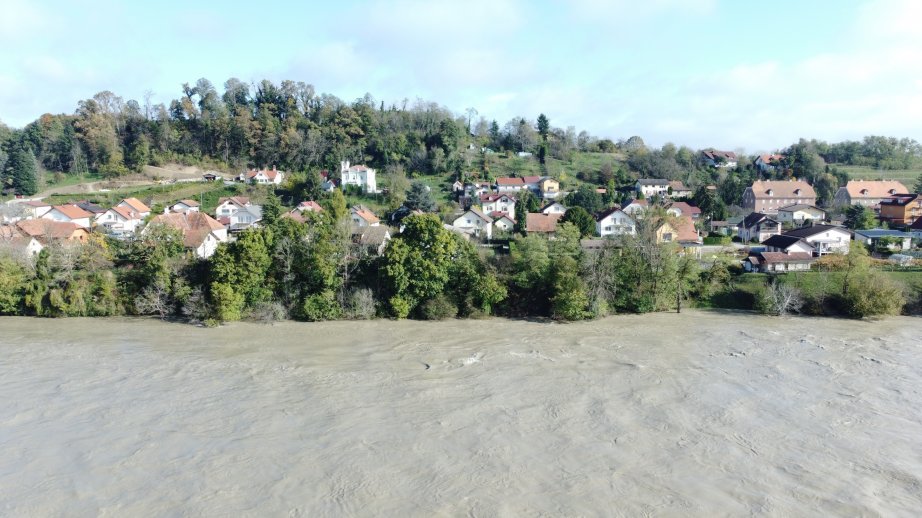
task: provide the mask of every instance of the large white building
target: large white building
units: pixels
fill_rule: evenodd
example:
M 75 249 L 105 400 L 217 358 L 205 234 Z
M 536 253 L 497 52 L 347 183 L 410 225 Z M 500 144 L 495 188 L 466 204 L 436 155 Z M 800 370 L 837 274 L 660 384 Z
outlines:
M 350 161 L 342 161 L 341 168 L 341 186 L 354 185 L 361 187 L 366 193 L 378 193 L 376 183 L 376 171 L 364 165 L 350 165 Z

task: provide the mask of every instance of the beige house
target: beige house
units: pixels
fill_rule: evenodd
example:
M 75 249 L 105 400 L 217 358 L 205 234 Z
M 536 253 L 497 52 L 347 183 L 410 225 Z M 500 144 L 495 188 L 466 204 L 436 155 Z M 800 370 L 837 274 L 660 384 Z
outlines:
M 554 199 L 558 197 L 560 193 L 560 185 L 558 181 L 552 178 L 544 178 L 539 182 L 539 186 L 541 197 L 545 199 Z
M 794 204 L 785 207 L 779 208 L 777 215 L 777 220 L 782 223 L 788 223 L 799 226 L 804 224 L 807 221 L 824 221 L 827 212 L 812 205 L 798 204 Z
M 892 180 L 879 180 L 875 181 L 855 180 L 851 180 L 844 186 L 839 188 L 834 199 L 834 204 L 838 206 L 861 205 L 871 208 L 877 208 L 882 200 L 890 198 L 892 196 L 900 194 L 908 194 L 909 190 L 901 182 Z
M 783 180 L 781 181 L 755 181 L 744 193 L 742 199 L 742 208 L 766 214 L 776 214 L 780 208 L 795 204 L 816 205 L 816 193 L 812 186 L 803 180 Z

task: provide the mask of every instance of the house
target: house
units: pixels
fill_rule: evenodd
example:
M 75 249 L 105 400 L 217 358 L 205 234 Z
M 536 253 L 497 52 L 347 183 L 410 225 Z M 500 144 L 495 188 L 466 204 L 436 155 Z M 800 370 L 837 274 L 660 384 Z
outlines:
M 492 190 L 492 185 L 488 182 L 471 182 L 464 185 L 464 195 L 472 197 L 478 197 L 486 193 L 490 193 Z
M 922 216 L 918 217 L 908 228 L 909 233 L 916 239 L 922 239 Z
M 514 215 L 515 211 L 516 198 L 505 194 L 484 194 L 480 196 L 481 210 L 483 213 L 488 214 L 494 212 L 501 212 Z
M 524 179 L 520 177 L 504 177 L 496 179 L 495 188 L 496 192 L 509 194 L 519 192 L 528 188 Z
M 881 239 L 887 239 L 894 243 L 888 246 L 889 251 L 904 251 L 910 249 L 912 236 L 910 233 L 895 230 L 885 229 L 869 229 L 865 230 L 854 230 L 854 240 L 862 243 L 873 249 L 880 243 Z
M 849 180 L 845 186 L 839 188 L 834 197 L 834 205 L 839 206 L 862 205 L 871 208 L 877 208 L 881 201 L 895 195 L 909 193 L 908 189 L 901 182 L 892 180 L 878 180 L 874 181 L 856 180 Z
M 220 219 L 226 217 L 230 217 L 230 215 L 239 210 L 243 209 L 252 205 L 251 200 L 247 197 L 236 196 L 234 197 L 221 197 L 215 211 L 216 218 Z
M 773 273 L 796 271 L 809 271 L 815 259 L 812 253 L 798 252 L 787 253 L 781 252 L 759 252 L 750 255 L 744 262 L 744 269 L 748 272 Z
M 203 258 L 211 257 L 215 252 L 219 244 L 228 241 L 228 231 L 222 223 L 206 214 L 199 211 L 188 211 L 184 212 L 168 213 L 156 216 L 152 219 L 143 232 L 147 232 L 151 228 L 161 225 L 179 230 L 183 235 L 183 244 L 185 248 L 192 251 L 196 257 Z
M 783 181 L 755 181 L 744 193 L 742 199 L 742 208 L 765 214 L 776 214 L 779 208 L 795 204 L 816 205 L 816 194 L 812 186 L 801 180 L 785 180 Z
M 452 226 L 465 232 L 478 237 L 484 237 L 489 240 L 492 239 L 493 222 L 491 218 L 476 208 L 471 208 L 452 222 Z
M 125 207 L 135 211 L 139 214 L 142 219 L 148 217 L 151 213 L 151 209 L 145 204 L 136 198 L 125 198 L 116 205 L 118 207 Z
M 559 220 L 564 216 L 561 214 L 527 213 L 526 218 L 526 232 L 542 234 L 552 236 L 556 231 Z
M 357 205 L 350 208 L 350 214 L 353 226 L 354 227 L 359 227 L 376 226 L 380 225 L 380 219 L 369 209 L 362 205 Z
M 767 252 L 800 253 L 808 253 L 812 255 L 815 250 L 811 244 L 802 238 L 781 234 L 772 236 L 760 243 L 765 247 Z
M 706 165 L 717 168 L 731 168 L 737 166 L 737 155 L 731 151 L 707 150 L 701 152 L 702 159 Z
M 18 204 L 22 212 L 21 217 L 10 218 L 11 223 L 17 221 L 20 219 L 30 219 L 41 218 L 46 213 L 51 210 L 52 206 L 46 202 L 38 201 L 26 201 Z
M 788 236 L 802 238 L 814 248 L 814 254 L 820 256 L 832 253 L 848 253 L 850 243 L 852 236 L 851 231 L 843 227 L 828 225 L 816 225 L 809 227 L 804 227 L 782 233 Z
M 382 224 L 377 226 L 372 226 L 358 227 L 353 230 L 352 237 L 353 243 L 361 246 L 364 252 L 374 255 L 379 256 L 383 254 L 388 242 L 391 240 L 390 228 Z
M 540 197 L 544 199 L 556 199 L 560 194 L 560 185 L 558 181 L 552 178 L 544 177 L 539 181 L 538 186 Z
M 558 202 L 553 202 L 546 205 L 539 211 L 546 214 L 565 214 L 567 210 L 565 206 Z
M 93 219 L 106 212 L 106 209 L 97 204 L 90 202 L 86 200 L 75 202 L 77 206 L 93 215 Z
M 212 182 L 216 181 L 221 178 L 217 174 L 209 172 L 202 175 L 203 181 L 208 182 Z
M 656 240 L 660 243 L 670 243 L 672 242 L 685 245 L 693 245 L 701 243 L 701 238 L 691 218 L 687 216 L 681 216 L 662 221 L 656 231 Z
M 35 237 L 27 235 L 21 231 L 14 225 L 2 225 L 0 228 L 0 250 L 5 249 L 19 254 L 25 258 L 30 258 L 38 255 L 44 247 Z
M 780 166 L 784 158 L 784 156 L 780 154 L 761 154 L 753 161 L 753 165 L 762 173 L 767 173 L 773 171 Z
M 72 222 L 57 221 L 46 218 L 40 218 L 38 219 L 22 220 L 16 223 L 16 227 L 23 235 L 35 238 L 40 244 L 47 245 L 52 242 L 63 241 L 77 243 L 85 243 L 89 237 L 89 230 Z
M 89 228 L 91 224 L 92 214 L 84 210 L 73 204 L 60 205 L 52 206 L 50 210 L 44 213 L 40 218 L 61 222 L 70 222 L 84 228 Z
M 764 241 L 770 237 L 781 233 L 781 223 L 765 214 L 754 212 L 744 218 L 737 226 L 737 232 L 743 242 L 755 241 L 760 242 Z
M 634 235 L 636 232 L 636 222 L 632 217 L 619 208 L 613 208 L 600 213 L 596 218 L 596 235 L 603 237 L 619 235 Z
M 897 194 L 880 201 L 879 208 L 879 219 L 892 225 L 910 225 L 922 215 L 922 194 Z
M 675 216 L 686 216 L 690 217 L 694 220 L 700 219 L 701 213 L 701 209 L 686 202 L 672 202 L 668 204 L 666 211 L 669 214 Z
M 351 165 L 349 161 L 342 161 L 340 171 L 340 181 L 343 186 L 352 185 L 358 186 L 366 193 L 377 193 L 376 176 L 376 170 L 363 165 Z
M 638 179 L 635 185 L 635 191 L 647 198 L 654 196 L 664 197 L 668 195 L 669 181 L 665 179 Z
M 122 206 L 115 206 L 96 217 L 95 221 L 95 225 L 104 228 L 107 233 L 118 235 L 135 233 L 137 229 L 143 222 L 143 218 L 135 210 Z
M 197 201 L 189 199 L 185 199 L 177 202 L 170 206 L 168 210 L 171 212 L 198 212 L 200 209 L 200 205 Z
M 623 207 L 622 210 L 627 214 L 634 216 L 646 210 L 649 206 L 647 200 L 643 199 L 635 199 Z
M 826 212 L 812 205 L 802 204 L 792 204 L 778 209 L 777 214 L 777 220 L 782 223 L 789 223 L 796 226 L 801 226 L 808 221 L 815 221 L 822 222 L 826 216 Z
M 683 181 L 669 181 L 669 188 L 667 192 L 669 197 L 675 199 L 682 198 L 691 197 L 693 193 L 692 193 L 691 189 L 684 185 Z
M 340 184 L 340 180 L 336 179 L 325 177 L 321 184 L 321 189 L 325 192 L 331 192 L 337 188 Z
M 503 232 L 513 232 L 515 225 L 515 221 L 508 214 L 502 213 L 492 213 L 491 216 L 493 219 L 493 225 L 498 231 Z
M 284 178 L 284 173 L 277 170 L 275 166 L 271 170 L 267 169 L 262 169 L 258 170 L 254 169 L 248 171 L 245 175 L 245 180 L 248 182 L 263 185 L 280 185 Z
M 452 192 L 458 195 L 462 194 L 464 191 L 464 183 L 459 180 L 456 180 L 452 185 Z
M 718 220 L 710 220 L 709 223 L 709 232 L 715 233 L 727 236 L 731 235 L 732 233 L 730 224 L 726 221 Z M 732 229 L 735 230 L 735 225 Z

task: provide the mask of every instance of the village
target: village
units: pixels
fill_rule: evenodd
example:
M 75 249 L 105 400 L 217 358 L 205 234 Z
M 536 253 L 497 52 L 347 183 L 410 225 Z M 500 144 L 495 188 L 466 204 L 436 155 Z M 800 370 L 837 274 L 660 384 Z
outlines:
M 591 215 L 595 226 L 591 235 L 584 233 L 581 243 L 585 250 L 599 249 L 606 241 L 636 234 L 638 224 L 652 208 L 661 209 L 665 213 L 656 230 L 656 242 L 677 244 L 681 253 L 703 260 L 720 251 L 735 254 L 745 271 L 768 273 L 809 270 L 817 259 L 828 254 L 846 254 L 852 241 L 861 242 L 878 255 L 901 265 L 911 265 L 922 236 L 922 197 L 897 180 L 852 180 L 838 190 L 831 208 L 817 208 L 817 193 L 805 180 L 756 180 L 742 194 L 742 207 L 749 214 L 725 220 L 706 219 L 693 201 L 693 191 L 680 181 L 642 177 L 632 186 L 626 202 L 612 205 Z M 51 242 L 85 242 L 93 232 L 115 239 L 128 239 L 161 225 L 181 231 L 185 248 L 196 258 L 208 259 L 221 243 L 232 241 L 241 231 L 261 225 L 263 207 L 244 195 L 221 198 L 212 214 L 204 213 L 195 199 L 177 199 L 157 213 L 140 199 L 129 197 L 108 208 L 86 200 L 54 206 L 41 200 L 9 201 L 0 228 L 0 242 L 32 258 Z M 559 224 L 567 219 L 567 191 L 551 176 L 496 177 L 495 181 L 454 181 L 451 194 L 458 207 L 453 215 L 443 217 L 445 228 L 479 245 L 503 251 L 501 245 L 517 234 L 538 235 L 553 240 Z M 423 211 L 403 207 L 387 215 L 377 214 L 365 205 L 357 204 L 349 208 L 352 238 L 376 255 L 382 254 L 391 238 L 400 232 L 400 219 Z M 380 193 L 375 168 L 342 161 L 338 176 L 323 172 L 322 190 L 351 189 L 367 194 Z M 229 180 L 208 172 L 201 181 L 265 185 L 271 191 L 284 181 L 285 173 L 275 168 L 251 169 Z M 877 222 L 876 228 L 849 229 L 841 215 L 845 208 L 859 206 L 872 210 Z M 302 200 L 282 215 L 304 224 L 308 222 L 307 213 L 324 211 L 318 200 Z M 701 158 L 713 168 L 736 167 L 736 156 L 734 152 L 704 151 Z M 781 155 L 758 155 L 753 165 L 768 173 Z M 522 211 L 525 197 L 538 211 Z M 605 194 L 605 188 L 596 188 L 597 194 Z

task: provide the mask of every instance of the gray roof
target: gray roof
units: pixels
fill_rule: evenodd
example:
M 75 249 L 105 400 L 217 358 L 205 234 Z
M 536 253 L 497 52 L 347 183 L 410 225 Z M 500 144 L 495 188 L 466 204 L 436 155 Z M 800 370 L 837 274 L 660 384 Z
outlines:
M 912 237 L 910 233 L 895 230 L 885 229 L 868 229 L 864 230 L 856 230 L 854 233 L 871 239 L 886 237 L 908 238 Z
M 803 238 L 810 237 L 823 232 L 831 230 L 841 230 L 851 234 L 850 230 L 841 226 L 829 225 L 816 225 L 809 227 L 804 227 L 786 232 L 783 234 L 785 235 Z
M 639 179 L 638 182 L 641 185 L 668 185 L 669 181 L 665 179 Z

